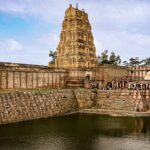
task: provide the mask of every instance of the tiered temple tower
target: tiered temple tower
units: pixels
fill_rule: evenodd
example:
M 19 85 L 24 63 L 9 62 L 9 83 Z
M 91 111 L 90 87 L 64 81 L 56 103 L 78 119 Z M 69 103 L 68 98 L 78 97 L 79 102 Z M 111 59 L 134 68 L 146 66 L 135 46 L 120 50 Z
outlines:
M 77 68 L 95 68 L 97 65 L 96 55 L 96 51 L 94 43 L 93 36 L 91 30 L 91 26 L 88 19 L 88 15 L 84 10 L 80 10 L 79 11 L 78 6 L 75 8 L 70 4 L 69 8 L 66 11 L 64 20 L 62 24 L 62 31 L 61 31 L 59 44 L 57 48 L 57 54 L 55 62 L 55 67 L 58 68 L 64 68 L 68 69 Z

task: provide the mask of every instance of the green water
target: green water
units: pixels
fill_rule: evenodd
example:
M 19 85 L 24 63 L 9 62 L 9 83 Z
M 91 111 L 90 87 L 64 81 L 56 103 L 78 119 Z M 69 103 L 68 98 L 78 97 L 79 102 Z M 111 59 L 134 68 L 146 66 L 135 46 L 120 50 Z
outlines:
M 112 117 L 96 115 L 73 115 L 71 116 L 66 116 L 58 118 L 53 118 L 43 119 L 12 124 L 6 125 L 0 125 L 0 150 L 150 150 L 150 118 L 130 118 Z

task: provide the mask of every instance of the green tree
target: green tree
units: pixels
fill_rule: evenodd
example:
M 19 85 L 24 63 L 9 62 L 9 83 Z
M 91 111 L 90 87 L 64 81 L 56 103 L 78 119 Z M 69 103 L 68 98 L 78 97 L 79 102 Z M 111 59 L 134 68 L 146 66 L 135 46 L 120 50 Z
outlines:
M 110 64 L 114 64 L 116 60 L 116 56 L 114 52 L 111 52 L 109 59 L 110 63 Z
M 51 59 L 50 63 L 54 63 L 55 61 L 56 55 L 56 51 L 54 51 L 50 50 L 49 55 L 49 56 Z
M 147 58 L 141 61 L 143 64 L 144 65 L 150 65 L 150 57 Z
M 115 65 L 119 65 L 121 63 L 121 59 L 119 55 L 116 56 L 115 52 L 111 52 L 109 59 L 109 63 Z
M 141 64 L 141 60 L 140 62 L 139 57 L 134 57 L 136 58 L 130 58 L 129 61 L 129 65 L 132 66 L 140 65 Z
M 98 60 L 99 64 L 106 64 L 119 65 L 121 63 L 121 59 L 120 56 L 115 54 L 115 52 L 111 52 L 110 57 L 108 54 L 108 50 L 104 50 L 101 54 L 102 55 L 98 56 Z
M 101 56 L 98 56 L 98 60 L 99 64 L 108 64 L 109 63 L 108 56 L 108 50 L 104 50 L 101 54 Z
M 123 61 L 123 66 L 129 66 L 129 63 L 127 61 Z

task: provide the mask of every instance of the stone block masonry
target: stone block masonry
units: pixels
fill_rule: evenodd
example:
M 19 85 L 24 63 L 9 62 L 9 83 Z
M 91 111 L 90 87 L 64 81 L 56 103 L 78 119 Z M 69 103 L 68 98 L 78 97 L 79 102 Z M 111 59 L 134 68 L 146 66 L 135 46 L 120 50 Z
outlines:
M 86 89 L 74 89 L 74 93 L 78 103 L 78 108 L 80 109 L 84 109 L 93 107 L 95 104 L 95 95 L 94 91 Z
M 78 105 L 72 90 L 37 90 L 33 91 L 28 91 L 10 92 L 0 93 L 0 124 L 3 124 L 15 122 L 29 120 L 54 116 L 58 116 L 62 115 L 66 113 L 75 111 L 78 109 Z
M 103 109 L 114 110 L 134 111 L 145 111 L 149 110 L 150 106 L 150 91 L 137 91 L 131 90 L 133 91 L 127 90 L 113 90 L 107 91 L 99 90 L 96 98 L 97 108 Z
M 95 90 L 79 88 L 80 89 L 48 89 L 26 90 L 17 90 L 19 91 L 6 90 L 0 91 L 0 124 L 5 124 L 9 123 L 22 121 L 48 117 L 59 116 L 74 112 L 82 112 L 82 110 L 88 109 L 88 113 L 93 110 L 102 110 L 106 112 L 119 111 L 137 112 L 138 111 L 143 112 L 147 112 L 150 108 L 150 91 L 141 91 L 119 90 Z

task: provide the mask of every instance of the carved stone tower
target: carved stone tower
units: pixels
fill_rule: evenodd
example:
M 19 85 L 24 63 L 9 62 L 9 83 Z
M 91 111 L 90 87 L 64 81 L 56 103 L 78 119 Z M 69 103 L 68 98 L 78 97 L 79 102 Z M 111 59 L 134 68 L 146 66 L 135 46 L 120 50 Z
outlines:
M 57 48 L 57 54 L 55 62 L 55 67 L 60 68 L 72 69 L 73 68 L 94 68 L 97 66 L 96 55 L 96 51 L 93 40 L 93 36 L 91 30 L 91 26 L 88 19 L 88 14 L 83 10 L 79 10 L 78 7 L 74 8 L 71 4 L 68 9 L 66 11 L 64 20 L 62 24 L 62 31 L 61 31 L 59 44 Z

